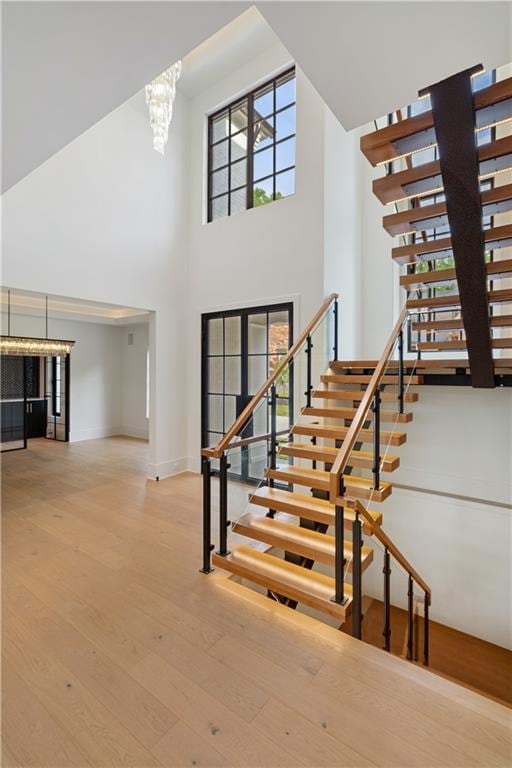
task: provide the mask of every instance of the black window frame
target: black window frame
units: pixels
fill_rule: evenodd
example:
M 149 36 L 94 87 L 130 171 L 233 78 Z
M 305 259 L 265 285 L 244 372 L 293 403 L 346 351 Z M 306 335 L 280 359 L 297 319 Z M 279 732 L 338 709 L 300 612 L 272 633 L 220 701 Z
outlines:
M 261 116 L 261 120 L 273 118 L 275 128 L 277 115 L 297 105 L 295 99 L 276 110 L 276 87 L 292 79 L 296 79 L 296 69 L 295 64 L 247 92 L 208 116 L 208 142 L 207 151 L 208 155 L 207 180 L 207 223 L 217 220 L 213 218 L 213 201 L 226 196 L 227 202 L 227 213 L 217 218 L 231 217 L 231 194 L 246 187 L 245 211 L 259 206 L 254 206 L 254 157 L 272 147 L 273 153 L 272 173 L 258 179 L 257 182 L 265 182 L 272 178 L 272 202 L 281 198 L 276 198 L 276 177 L 296 169 L 296 155 L 293 164 L 276 171 L 276 147 L 280 144 L 296 138 L 296 124 L 294 132 L 276 141 L 275 134 L 271 144 L 255 151 L 254 146 L 255 135 L 254 126 L 259 119 L 255 117 L 254 100 L 262 91 L 273 88 L 273 107 L 271 112 Z M 247 127 L 231 133 L 231 112 L 236 110 L 247 99 Z M 233 161 L 231 155 L 231 140 L 242 133 L 247 130 L 247 151 L 246 156 Z M 245 160 L 246 164 L 246 177 L 245 184 L 231 188 L 231 170 L 234 163 Z M 213 196 L 212 182 L 213 174 L 225 169 L 228 171 L 227 191 Z M 213 123 L 226 112 L 228 116 L 229 133 L 213 142 Z M 213 148 L 227 140 L 228 159 L 226 163 L 213 169 Z

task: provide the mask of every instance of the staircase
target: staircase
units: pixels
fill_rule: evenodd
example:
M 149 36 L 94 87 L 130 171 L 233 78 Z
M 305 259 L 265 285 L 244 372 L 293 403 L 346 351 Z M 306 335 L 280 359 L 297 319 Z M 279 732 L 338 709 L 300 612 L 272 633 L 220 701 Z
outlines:
M 391 475 L 401 464 L 397 449 L 406 443 L 405 427 L 413 421 L 412 409 L 420 396 L 410 388 L 421 384 L 424 376 L 403 360 L 403 328 L 408 314 L 405 308 L 379 361 L 341 361 L 337 359 L 337 294 L 329 297 L 286 356 L 217 446 L 203 449 L 204 508 L 203 572 L 208 573 L 215 567 L 267 591 L 268 596 L 293 609 L 312 609 L 341 628 L 349 621 L 352 635 L 361 638 L 361 623 L 365 608 L 363 576 L 378 554 L 384 556 L 384 647 L 388 648 L 391 629 L 389 589 L 390 555 L 408 574 L 412 616 L 413 581 L 420 587 L 424 609 L 424 661 L 428 664 L 428 611 L 431 591 L 383 530 L 380 506 L 392 495 Z M 267 443 L 268 461 L 259 487 L 249 493 L 247 506 L 232 524 L 228 519 L 228 482 L 229 456 L 244 444 Z M 295 378 L 293 390 L 304 393 L 304 402 L 298 394 L 297 418 L 288 430 L 277 430 L 277 381 L 285 369 Z M 211 474 L 219 475 L 219 546 L 212 556 L 211 533 Z M 268 420 L 257 431 L 254 413 L 263 406 L 268 410 Z M 410 646 L 412 650 L 414 625 L 411 621 Z M 306 367 L 299 365 L 305 352 Z M 228 529 L 234 534 L 228 545 Z
M 512 78 L 498 82 L 483 82 L 477 67 L 432 85 L 403 120 L 401 109 L 389 116 L 388 124 L 361 138 L 361 149 L 373 166 L 384 165 L 385 174 L 373 182 L 373 191 L 384 205 L 394 205 L 394 211 L 383 216 L 384 229 L 401 242 L 393 244 L 391 256 L 402 269 L 399 282 L 405 296 L 404 306 L 379 360 L 341 360 L 338 355 L 338 297 L 334 294 L 327 299 L 285 357 L 216 447 L 203 449 L 203 573 L 215 567 L 267 591 L 268 596 L 296 610 L 306 606 L 361 640 L 363 615 L 371 605 L 363 588 L 363 575 L 379 557 L 383 557 L 383 599 L 380 605 L 383 649 L 391 651 L 390 562 L 407 573 L 407 603 L 404 653 L 410 661 L 421 655 L 424 664 L 429 664 L 429 626 L 430 588 L 386 533 L 381 508 L 392 497 L 392 474 L 400 465 L 399 450 L 405 445 L 421 387 L 432 385 L 512 386 L 512 359 L 505 356 L 512 342 L 512 262 L 512 223 L 499 219 L 512 210 L 512 135 L 505 135 L 512 121 Z M 259 487 L 249 494 L 248 505 L 233 524 L 228 520 L 228 473 L 230 453 L 241 445 L 258 442 L 266 443 L 268 461 Z M 276 431 L 277 379 L 284 371 L 294 383 L 296 419 L 289 429 Z M 211 529 L 211 474 L 219 476 L 219 545 L 212 558 Z M 268 412 L 265 427 L 255 430 L 255 411 L 262 408 Z M 313 361 L 312 348 L 322 350 L 323 368 Z M 237 536 L 228 550 L 227 538 L 230 527 Z
M 403 120 L 401 109 L 388 117 L 388 124 L 361 138 L 361 150 L 373 166 L 384 165 L 387 173 L 373 182 L 373 192 L 384 205 L 393 205 L 396 211 L 383 217 L 384 230 L 400 241 L 392 247 L 391 257 L 403 269 L 399 284 L 406 291 L 407 306 L 411 313 L 410 346 L 420 354 L 453 352 L 467 355 L 473 386 L 493 387 L 496 383 L 494 365 L 512 346 L 512 251 L 512 77 L 497 81 L 479 65 L 431 86 L 422 93 L 423 99 L 408 109 L 408 116 Z

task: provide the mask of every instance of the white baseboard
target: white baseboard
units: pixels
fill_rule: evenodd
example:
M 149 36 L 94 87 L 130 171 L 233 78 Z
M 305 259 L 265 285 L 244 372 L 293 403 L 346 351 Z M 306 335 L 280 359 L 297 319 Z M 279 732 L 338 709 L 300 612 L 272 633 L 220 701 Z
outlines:
M 148 463 L 148 474 L 151 479 L 157 479 L 161 480 L 188 470 L 186 456 L 178 459 L 157 463 Z
M 134 427 L 124 426 L 120 428 L 119 434 L 122 436 L 138 438 L 148 440 L 149 438 L 149 433 L 148 429 Z
M 94 427 L 85 429 L 74 430 L 70 431 L 69 442 L 78 442 L 93 439 L 97 439 L 116 436 L 122 433 L 119 427 Z
M 188 471 L 196 473 L 201 473 L 201 460 L 199 456 L 192 457 L 188 456 L 186 462 Z

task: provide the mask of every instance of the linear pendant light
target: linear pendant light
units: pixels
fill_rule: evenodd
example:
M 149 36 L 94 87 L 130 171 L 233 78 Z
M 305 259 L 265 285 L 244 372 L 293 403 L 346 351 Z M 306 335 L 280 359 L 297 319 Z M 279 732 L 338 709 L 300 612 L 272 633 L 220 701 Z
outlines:
M 7 319 L 8 331 L 7 335 L 0 335 L 0 353 L 13 355 L 56 356 L 66 355 L 70 353 L 75 343 L 74 341 L 53 339 L 48 338 L 48 298 L 46 295 L 45 314 L 45 318 L 46 338 L 12 336 L 10 332 L 11 328 L 11 314 L 10 289 L 8 289 L 8 315 Z

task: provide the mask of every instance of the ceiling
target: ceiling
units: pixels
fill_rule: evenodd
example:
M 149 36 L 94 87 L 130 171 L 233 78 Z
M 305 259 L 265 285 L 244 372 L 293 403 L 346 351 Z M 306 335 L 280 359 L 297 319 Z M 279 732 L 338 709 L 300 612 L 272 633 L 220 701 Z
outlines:
M 194 65 L 194 50 L 252 5 L 244 2 L 133 1 L 89 2 L 4 0 L 2 10 L 2 186 L 3 192 L 138 91 L 173 62 L 189 53 L 193 66 L 184 75 L 184 86 L 192 96 L 199 90 L 207 68 L 206 46 Z M 419 88 L 481 61 L 488 69 L 512 60 L 512 25 L 511 2 L 305 2 L 271 0 L 254 4 L 347 130 L 366 122 L 414 99 Z M 218 54 L 217 65 L 210 60 L 213 77 L 220 61 L 236 63 L 239 52 L 257 50 L 275 39 L 254 12 L 250 24 L 239 22 L 211 43 L 210 52 Z
M 123 325 L 148 322 L 150 313 L 145 310 L 63 297 L 48 295 L 48 316 L 52 319 L 62 319 L 116 325 Z M 11 314 L 11 331 L 14 335 L 16 328 L 16 315 L 25 315 L 40 317 L 41 321 L 41 328 L 44 329 L 46 306 L 46 296 L 33 292 L 16 290 L 11 292 L 10 300 Z M 2 312 L 7 312 L 9 301 L 7 288 L 2 288 L 0 292 L 0 304 Z

